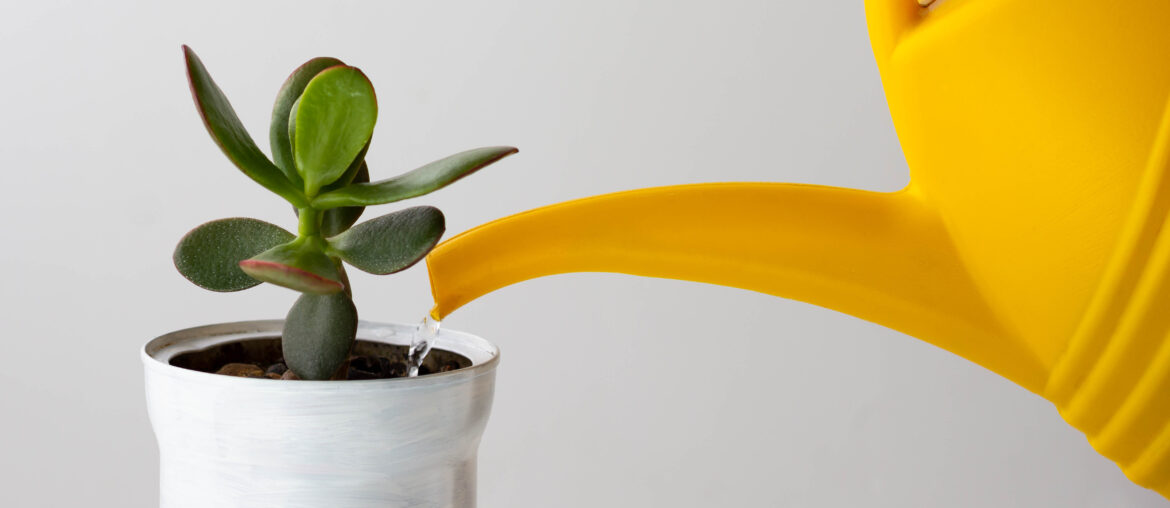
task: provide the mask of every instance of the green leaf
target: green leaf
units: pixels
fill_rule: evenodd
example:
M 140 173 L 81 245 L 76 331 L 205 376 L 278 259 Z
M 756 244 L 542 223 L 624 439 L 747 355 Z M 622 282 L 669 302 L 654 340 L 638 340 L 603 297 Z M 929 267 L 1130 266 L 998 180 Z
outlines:
M 353 207 L 342 207 L 325 210 L 323 216 L 321 227 L 321 232 L 324 237 L 332 237 L 345 231 L 353 225 L 360 217 L 364 211 L 365 207 L 357 206 Z M 364 183 L 369 182 L 369 174 L 367 164 L 363 160 L 358 169 L 351 182 Z
M 330 191 L 342 188 L 354 182 L 361 171 L 366 171 L 366 178 L 362 183 L 369 182 L 368 168 L 365 167 L 365 157 L 368 151 L 370 144 L 369 140 L 351 163 L 339 179 L 322 188 L 322 191 Z
M 330 247 L 346 262 L 366 272 L 382 275 L 404 270 L 423 258 L 437 244 L 445 229 L 443 214 L 436 208 L 428 206 L 419 206 L 388 214 L 358 225 L 329 240 Z
M 339 179 L 351 165 L 371 137 L 377 115 L 377 104 L 373 86 L 362 72 L 355 67 L 337 66 L 322 71 L 310 80 L 298 102 L 295 115 L 295 136 L 292 142 L 296 168 L 304 181 L 306 195 L 314 195 L 323 187 Z
M 258 285 L 259 281 L 245 274 L 238 265 L 240 261 L 249 258 L 275 246 L 292 240 L 294 235 L 270 223 L 250 218 L 228 218 L 205 223 L 188 232 L 180 241 L 173 255 L 174 264 L 182 275 L 200 287 L 214 291 L 226 292 L 243 290 Z
M 291 242 L 276 246 L 252 257 L 239 262 L 240 268 L 253 278 L 303 292 L 317 294 L 330 294 L 342 291 L 345 287 L 333 261 L 324 253 L 319 240 L 297 238 Z
M 310 80 L 320 72 L 330 67 L 344 65 L 342 61 L 329 57 L 317 57 L 308 61 L 296 69 L 286 80 L 279 91 L 274 104 L 270 128 L 270 144 L 275 165 L 282 170 L 286 177 L 298 187 L 303 187 L 303 182 L 296 170 L 289 132 L 290 114 L 294 107 L 294 103 L 299 99 Z
M 286 199 L 295 206 L 306 206 L 307 200 L 303 191 L 289 181 L 280 170 L 261 152 L 243 126 L 224 94 L 212 79 L 197 55 L 188 46 L 183 46 L 191 90 L 198 110 L 211 137 L 232 162 L 248 176 L 261 185 Z
M 365 156 L 368 151 L 370 144 L 368 140 L 361 150 L 347 168 L 340 178 L 322 188 L 323 192 L 341 188 L 353 182 L 359 171 L 361 171 L 365 162 Z M 300 103 L 300 99 L 297 99 L 294 103 L 292 112 L 289 118 L 288 127 L 288 135 L 290 142 L 295 143 L 296 116 L 296 109 Z M 299 175 L 296 176 L 297 181 L 301 181 Z M 369 182 L 368 175 L 364 182 Z
M 356 184 L 322 194 L 313 199 L 312 206 L 318 209 L 325 209 L 343 206 L 374 205 L 393 202 L 429 193 L 452 183 L 507 156 L 519 152 L 515 147 L 485 147 L 462 152 L 431 163 L 401 175 L 388 179 L 366 184 Z
M 282 349 L 286 365 L 303 380 L 329 380 L 347 359 L 356 335 L 358 320 L 357 311 L 349 296 L 342 292 L 330 295 L 319 295 L 303 294 L 294 304 L 285 320 L 282 338 Z

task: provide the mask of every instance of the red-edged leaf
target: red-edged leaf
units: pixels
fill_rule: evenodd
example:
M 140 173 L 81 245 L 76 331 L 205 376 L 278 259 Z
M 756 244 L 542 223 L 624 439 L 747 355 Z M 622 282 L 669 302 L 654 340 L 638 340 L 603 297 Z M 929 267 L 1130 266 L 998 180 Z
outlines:
M 261 152 L 243 126 L 226 97 L 210 76 L 200 59 L 190 48 L 183 46 L 191 91 L 197 108 L 210 135 L 223 152 L 242 172 L 267 189 L 283 197 L 295 206 L 304 207 L 308 202 L 302 190 L 296 186 Z
M 377 103 L 373 87 L 366 76 L 356 67 L 336 66 L 321 71 L 310 80 L 296 104 L 295 114 L 290 115 L 295 133 L 291 137 L 296 168 L 305 183 L 305 193 L 311 196 L 340 178 L 356 159 L 371 138 L 377 115 Z
M 295 167 L 291 143 L 289 135 L 290 112 L 311 79 L 326 68 L 344 64 L 339 59 L 328 57 L 317 57 L 308 61 L 293 71 L 282 86 L 275 100 L 270 127 L 270 143 L 274 162 L 296 186 L 303 187 L 303 182 Z
M 304 239 L 298 239 L 289 243 L 277 246 L 239 263 L 240 268 L 253 278 L 303 292 L 315 294 L 330 294 L 342 291 L 344 287 L 335 262 L 323 253 L 320 247 Z
M 350 185 L 337 190 L 326 192 L 313 199 L 313 206 L 318 209 L 325 209 L 343 206 L 369 206 L 393 202 L 429 193 L 452 183 L 507 156 L 519 152 L 515 147 L 487 147 L 470 150 L 444 158 L 398 176 L 392 178 L 370 183 Z

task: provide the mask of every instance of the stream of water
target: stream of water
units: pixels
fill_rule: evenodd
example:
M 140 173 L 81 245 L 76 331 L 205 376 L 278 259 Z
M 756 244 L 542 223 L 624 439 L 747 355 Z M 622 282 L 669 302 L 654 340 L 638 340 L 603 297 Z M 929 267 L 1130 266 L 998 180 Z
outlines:
M 410 347 L 407 355 L 408 377 L 416 377 L 423 362 L 426 356 L 432 348 L 433 344 L 439 333 L 441 322 L 434 319 L 428 314 L 418 326 L 412 338 Z

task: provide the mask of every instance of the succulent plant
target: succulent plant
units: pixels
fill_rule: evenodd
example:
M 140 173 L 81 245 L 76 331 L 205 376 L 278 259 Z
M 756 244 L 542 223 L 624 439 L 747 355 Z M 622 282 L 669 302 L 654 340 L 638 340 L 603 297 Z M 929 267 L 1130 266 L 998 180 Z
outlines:
M 296 211 L 298 226 L 296 235 L 270 223 L 250 218 L 225 218 L 199 225 L 181 239 L 173 255 L 178 272 L 197 285 L 216 292 L 239 291 L 267 282 L 302 292 L 290 310 L 283 329 L 282 344 L 286 365 L 302 379 L 329 379 L 339 372 L 349 355 L 359 322 L 344 264 L 378 275 L 403 271 L 424 257 L 444 234 L 444 216 L 436 207 L 422 206 L 408 208 L 354 225 L 367 206 L 394 202 L 430 193 L 517 151 L 511 147 L 478 148 L 450 156 L 392 178 L 371 182 L 366 157 L 377 116 L 377 104 L 372 84 L 361 71 L 334 58 L 313 58 L 295 70 L 277 93 L 270 129 L 271 159 L 258 148 L 196 54 L 188 46 L 183 47 L 189 81 L 195 104 L 211 137 L 223 152 L 246 176 L 288 201 Z

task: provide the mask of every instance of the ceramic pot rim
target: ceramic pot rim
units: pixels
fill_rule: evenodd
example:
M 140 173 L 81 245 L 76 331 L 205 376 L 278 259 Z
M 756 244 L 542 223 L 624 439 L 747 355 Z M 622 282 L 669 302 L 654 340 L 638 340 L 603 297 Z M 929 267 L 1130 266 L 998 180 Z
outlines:
M 140 357 L 148 373 L 163 375 L 202 385 L 218 385 L 254 389 L 267 389 L 279 391 L 335 391 L 402 390 L 465 382 L 480 376 L 493 373 L 499 362 L 500 352 L 498 347 L 484 339 L 471 334 L 442 328 L 433 347 L 461 354 L 472 361 L 472 366 L 452 371 L 411 378 L 394 378 L 365 380 L 287 381 L 227 376 L 187 369 L 171 365 L 168 361 L 176 355 L 241 340 L 278 337 L 283 325 L 283 319 L 232 322 L 199 326 L 171 332 L 148 341 L 140 351 Z M 416 326 L 396 323 L 384 323 L 360 321 L 357 336 L 361 340 L 398 345 L 408 345 L 409 332 Z

